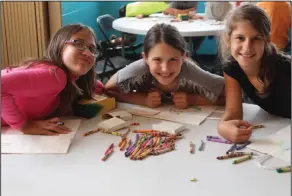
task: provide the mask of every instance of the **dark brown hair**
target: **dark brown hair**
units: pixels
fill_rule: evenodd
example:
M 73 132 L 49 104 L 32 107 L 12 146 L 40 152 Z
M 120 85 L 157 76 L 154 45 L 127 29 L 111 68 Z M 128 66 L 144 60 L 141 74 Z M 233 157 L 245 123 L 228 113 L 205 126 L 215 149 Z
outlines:
M 62 61 L 62 51 L 66 41 L 70 40 L 73 35 L 83 30 L 86 30 L 90 32 L 94 38 L 96 46 L 98 47 L 97 40 L 94 31 L 90 27 L 80 24 L 71 24 L 65 26 L 58 30 L 54 36 L 51 40 L 46 51 L 45 55 L 42 59 L 36 60 L 32 60 L 26 61 L 23 65 L 30 67 L 36 65 L 40 63 L 47 63 L 54 66 L 61 68 L 66 74 L 67 78 L 67 83 L 60 95 L 59 115 L 72 115 L 73 113 L 72 104 L 76 101 L 81 98 L 92 98 L 93 93 L 95 88 L 96 75 L 95 73 L 94 66 L 84 75 L 79 77 L 76 82 L 72 82 L 69 71 Z
M 271 24 L 268 16 L 264 10 L 257 6 L 252 4 L 246 4 L 238 7 L 233 10 L 227 15 L 226 20 L 225 29 L 220 38 L 219 47 L 219 52 L 221 61 L 225 67 L 227 66 L 236 60 L 232 57 L 230 49 L 230 37 L 238 22 L 244 21 L 248 21 L 256 31 L 260 33 L 263 37 L 265 42 L 265 46 L 263 55 L 261 60 L 260 71 L 258 77 L 259 80 L 264 82 L 264 92 L 267 92 L 269 89 L 269 85 L 273 80 L 275 75 L 275 71 L 276 67 L 273 60 L 280 53 L 276 47 L 269 41 L 270 37 L 271 29 Z
M 144 42 L 143 50 L 146 56 L 148 56 L 149 52 L 156 44 L 161 43 L 165 43 L 180 51 L 183 55 L 186 52 L 185 47 L 185 43 L 184 39 L 179 32 L 176 27 L 173 26 L 168 24 L 160 23 L 162 24 L 157 24 L 152 27 L 147 33 L 145 37 Z

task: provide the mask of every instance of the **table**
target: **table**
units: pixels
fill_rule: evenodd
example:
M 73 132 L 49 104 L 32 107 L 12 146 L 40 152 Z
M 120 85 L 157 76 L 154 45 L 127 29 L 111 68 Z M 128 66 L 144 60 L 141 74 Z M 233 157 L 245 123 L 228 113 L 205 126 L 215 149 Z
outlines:
M 216 126 L 219 120 L 206 120 L 201 126 L 189 126 L 185 133 L 185 139 L 178 140 L 176 150 L 156 157 L 151 156 L 142 161 L 132 161 L 127 158 L 117 149 L 105 163 L 100 160 L 107 146 L 112 142 L 116 144 L 120 141 L 120 137 L 99 133 L 83 138 L 82 133 L 96 126 L 99 117 L 84 121 L 79 129 L 67 154 L 41 154 L 37 155 L 21 154 L 2 154 L 2 196 L 17 196 L 21 195 L 40 196 L 64 195 L 73 196 L 85 195 L 90 196 L 115 196 L 119 195 L 136 196 L 152 196 L 165 195 L 169 196 L 186 195 L 212 196 L 216 195 L 233 196 L 273 196 L 277 195 L 286 196 L 291 195 L 290 189 L 291 173 L 278 174 L 275 170 L 267 170 L 257 167 L 254 161 L 248 161 L 234 166 L 230 160 L 218 161 L 216 157 L 224 154 L 231 145 L 210 142 L 206 143 L 205 151 L 201 152 L 197 151 L 191 156 L 189 152 L 189 142 L 193 141 L 197 146 L 201 139 L 206 139 L 206 135 L 216 135 Z M 269 134 L 286 126 L 290 123 L 290 119 L 285 119 L 271 116 L 254 105 L 244 104 L 244 118 L 253 123 L 264 123 L 268 129 L 264 134 Z M 141 122 L 141 128 L 150 128 L 152 123 L 160 121 L 135 116 L 133 122 Z M 196 178 L 198 182 L 190 182 L 190 178 Z M 280 163 L 281 161 L 273 160 Z
M 133 17 L 125 17 L 117 19 L 113 21 L 113 28 L 119 31 L 126 33 L 137 34 L 142 35 L 146 35 L 149 29 L 153 26 L 158 23 L 165 23 L 170 24 L 174 26 L 178 29 L 182 36 L 188 38 L 188 49 L 191 53 L 192 50 L 191 37 L 202 36 L 217 36 L 224 30 L 224 26 L 223 22 L 219 22 L 214 20 L 205 20 L 207 19 L 199 20 L 194 20 L 191 22 L 187 21 L 177 22 L 170 22 L 173 18 L 172 16 L 168 16 L 161 14 L 153 14 L 148 17 L 140 19 Z M 124 55 L 124 50 L 123 53 Z

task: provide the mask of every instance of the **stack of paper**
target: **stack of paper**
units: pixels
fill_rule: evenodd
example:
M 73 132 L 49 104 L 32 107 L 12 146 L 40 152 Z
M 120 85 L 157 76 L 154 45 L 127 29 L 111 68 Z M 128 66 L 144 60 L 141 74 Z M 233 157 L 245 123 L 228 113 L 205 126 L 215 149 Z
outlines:
M 76 119 L 72 120 L 63 120 L 65 126 L 71 129 L 71 132 L 67 134 L 60 134 L 55 136 L 35 135 L 26 135 L 18 130 L 8 127 L 2 127 L 1 134 L 1 153 L 67 153 L 70 145 L 80 125 L 81 121 L 80 119 Z

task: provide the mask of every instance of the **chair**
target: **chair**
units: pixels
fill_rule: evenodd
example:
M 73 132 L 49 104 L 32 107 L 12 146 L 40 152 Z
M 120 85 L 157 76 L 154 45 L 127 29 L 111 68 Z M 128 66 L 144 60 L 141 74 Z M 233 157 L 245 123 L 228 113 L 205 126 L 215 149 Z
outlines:
M 112 24 L 114 20 L 114 19 L 111 15 L 107 14 L 105 15 L 99 16 L 97 19 L 97 23 L 100 30 L 105 40 L 101 41 L 99 43 L 101 54 L 98 58 L 97 56 L 96 65 L 96 71 L 97 77 L 99 77 L 101 81 L 108 79 L 115 73 L 120 69 L 124 68 L 124 67 L 132 62 L 132 60 L 130 60 L 121 56 L 121 54 L 122 46 L 117 46 L 111 43 L 110 39 L 108 38 L 107 34 L 116 31 L 112 28 Z M 129 50 L 133 50 L 134 48 L 126 46 L 124 51 Z
M 99 78 L 102 83 L 106 82 L 105 79 L 108 79 L 119 70 L 123 68 L 132 62 L 134 61 L 130 60 L 118 55 L 114 56 L 113 55 L 108 49 L 104 46 L 106 41 L 100 41 L 99 46 L 100 46 L 99 51 L 100 49 L 100 54 L 97 58 L 96 63 L 97 61 L 95 68 L 97 77 Z
M 115 19 L 114 17 L 108 14 L 104 14 L 106 15 L 99 16 L 97 19 L 97 23 L 101 32 L 104 37 L 106 41 L 105 45 L 109 51 L 110 50 L 115 56 L 118 52 L 118 54 L 121 54 L 122 47 L 121 43 L 120 45 L 113 44 L 107 34 L 111 33 L 112 35 L 115 31 L 112 26 L 112 24 Z M 142 43 L 136 44 L 134 43 L 136 39 L 134 41 L 128 45 L 124 44 L 124 48 L 125 52 L 129 52 L 130 51 L 135 54 L 136 54 L 136 52 L 135 50 L 139 48 L 143 45 Z M 124 41 L 123 39 L 122 41 Z

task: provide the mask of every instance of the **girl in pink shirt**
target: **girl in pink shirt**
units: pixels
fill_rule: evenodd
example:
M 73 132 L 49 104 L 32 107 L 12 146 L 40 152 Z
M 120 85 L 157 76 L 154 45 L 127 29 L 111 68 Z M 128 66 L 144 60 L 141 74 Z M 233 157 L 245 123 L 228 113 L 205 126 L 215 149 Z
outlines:
M 70 131 L 67 127 L 57 124 L 61 120 L 57 117 L 48 119 L 49 116 L 69 115 L 73 115 L 73 104 L 82 98 L 91 98 L 94 93 L 102 93 L 104 88 L 102 83 L 96 80 L 94 66 L 96 58 L 99 53 L 96 37 L 91 28 L 80 24 L 66 25 L 57 32 L 50 42 L 45 55 L 42 59 L 26 61 L 22 66 L 16 67 L 12 67 L 1 70 L 1 103 L 2 107 L 1 116 L 1 126 L 9 125 L 13 128 L 19 129 L 26 134 L 31 134 L 52 135 L 66 133 Z

